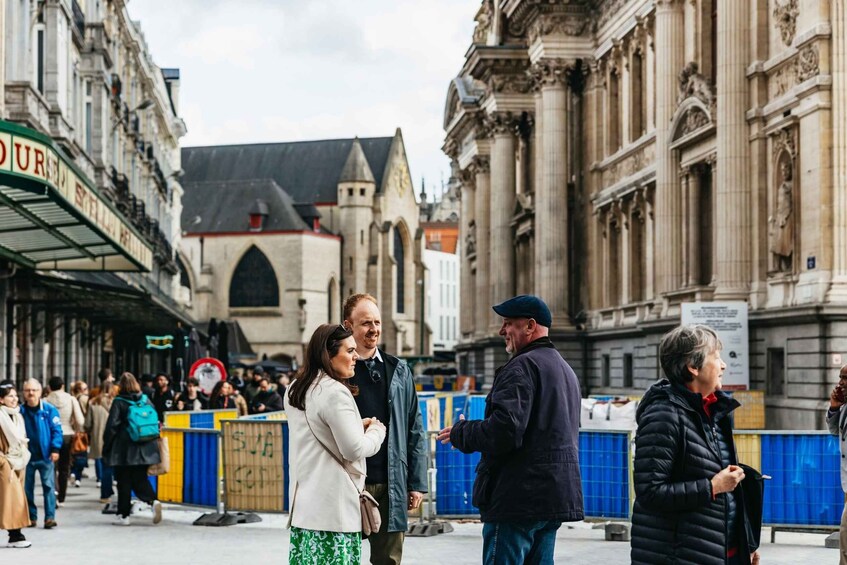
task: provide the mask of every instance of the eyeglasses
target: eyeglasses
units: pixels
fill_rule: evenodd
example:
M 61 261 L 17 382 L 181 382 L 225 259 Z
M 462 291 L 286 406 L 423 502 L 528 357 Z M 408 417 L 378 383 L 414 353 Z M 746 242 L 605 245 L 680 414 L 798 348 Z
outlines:
M 377 361 L 376 357 L 372 357 L 363 361 L 369 373 L 371 379 L 373 383 L 380 383 L 382 376 L 379 370 L 376 365 Z

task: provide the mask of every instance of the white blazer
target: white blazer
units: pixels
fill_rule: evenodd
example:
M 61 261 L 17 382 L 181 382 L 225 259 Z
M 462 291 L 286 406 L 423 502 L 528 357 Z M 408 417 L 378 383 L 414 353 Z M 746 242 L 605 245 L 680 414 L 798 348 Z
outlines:
M 361 531 L 361 518 L 358 492 L 364 487 L 366 471 L 365 459 L 377 453 L 385 438 L 385 427 L 371 426 L 365 433 L 360 414 L 351 392 L 341 383 L 322 373 L 308 391 L 305 398 L 306 412 L 292 407 L 286 393 L 284 400 L 289 429 L 289 486 L 289 526 L 312 530 L 350 533 Z M 355 481 L 355 486 L 336 460 L 316 440 L 311 431 L 343 462 Z

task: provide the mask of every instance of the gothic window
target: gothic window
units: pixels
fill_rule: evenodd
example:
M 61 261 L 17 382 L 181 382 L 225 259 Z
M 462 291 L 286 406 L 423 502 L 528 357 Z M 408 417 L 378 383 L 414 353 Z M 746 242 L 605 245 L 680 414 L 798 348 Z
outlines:
M 394 250 L 393 255 L 396 265 L 396 312 L 401 314 L 405 312 L 405 262 L 403 240 L 399 227 L 395 227 L 394 232 Z
M 276 276 L 273 267 L 265 255 L 257 247 L 252 246 L 244 255 L 236 268 L 231 281 L 229 300 L 230 307 L 279 307 L 279 290 Z
M 191 284 L 189 275 L 187 269 L 178 254 L 176 257 L 177 266 L 179 270 L 180 280 L 180 286 L 185 287 L 191 289 Z

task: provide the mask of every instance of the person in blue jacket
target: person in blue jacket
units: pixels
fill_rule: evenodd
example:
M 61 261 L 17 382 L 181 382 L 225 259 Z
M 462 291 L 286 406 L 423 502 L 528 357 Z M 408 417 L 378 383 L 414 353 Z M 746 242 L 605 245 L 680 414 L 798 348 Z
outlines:
M 56 507 L 56 500 L 54 480 L 54 465 L 58 460 L 63 441 L 61 422 L 58 410 L 51 404 L 42 400 L 42 384 L 35 379 L 28 379 L 23 386 L 24 403 L 21 411 L 24 419 L 31 459 L 26 468 L 25 489 L 28 503 L 31 526 L 35 527 L 37 519 L 37 510 L 34 493 L 36 471 L 40 474 L 43 492 L 45 517 L 44 528 L 49 529 L 58 526 L 55 519 Z

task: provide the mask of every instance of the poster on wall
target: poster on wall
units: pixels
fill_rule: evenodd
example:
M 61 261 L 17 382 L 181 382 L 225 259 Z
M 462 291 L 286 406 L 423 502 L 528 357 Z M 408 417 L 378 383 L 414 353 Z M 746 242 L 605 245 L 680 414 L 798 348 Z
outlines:
M 716 331 L 722 343 L 721 358 L 727 366 L 722 378 L 722 389 L 727 390 L 749 390 L 749 369 L 750 363 L 748 329 L 748 304 L 744 302 L 697 302 L 695 303 L 682 303 L 681 324 L 701 324 L 709 326 Z

